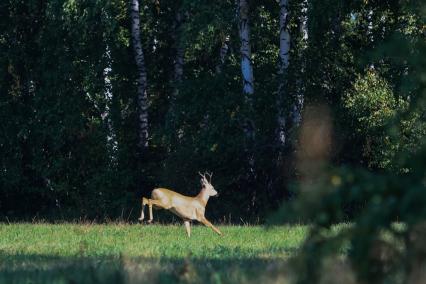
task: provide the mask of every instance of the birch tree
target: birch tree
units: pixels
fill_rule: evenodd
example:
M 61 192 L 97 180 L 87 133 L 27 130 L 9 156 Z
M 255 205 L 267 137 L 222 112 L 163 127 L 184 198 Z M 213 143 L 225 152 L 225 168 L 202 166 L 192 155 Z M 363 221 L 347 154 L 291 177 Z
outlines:
M 292 105 L 290 114 L 291 124 L 293 128 L 297 128 L 301 124 L 302 116 L 302 112 L 304 101 L 305 85 L 301 77 L 303 77 L 306 71 L 306 64 L 305 51 L 307 47 L 308 39 L 308 4 L 308 0 L 302 0 L 301 16 L 299 17 L 300 27 L 301 41 L 302 41 L 300 53 L 302 58 L 301 57 L 300 75 L 296 83 L 296 94 Z
M 219 63 L 216 67 L 216 73 L 220 74 L 222 71 L 223 67 L 225 63 L 227 52 L 228 54 L 229 47 L 229 43 L 230 39 L 229 35 L 224 35 L 222 38 L 222 42 L 219 54 Z
M 278 111 L 278 117 L 277 121 L 278 127 L 278 141 L 281 146 L 285 146 L 288 141 L 288 137 L 291 131 L 295 129 L 300 125 L 302 117 L 301 117 L 304 101 L 304 96 L 305 88 L 302 78 L 305 72 L 306 64 L 305 56 L 304 52 L 307 46 L 308 34 L 307 25 L 308 17 L 307 19 L 308 0 L 302 0 L 301 13 L 299 21 L 301 40 L 300 49 L 299 53 L 301 58 L 300 63 L 300 70 L 298 78 L 296 80 L 296 93 L 290 98 L 289 93 L 285 90 L 288 76 L 289 56 L 291 40 L 288 23 L 289 9 L 288 0 L 280 0 L 280 39 L 279 62 L 279 66 L 278 73 L 281 80 L 278 87 L 278 95 L 277 99 Z M 291 103 L 288 113 L 284 113 L 286 109 L 284 105 L 285 101 Z
M 141 42 L 140 33 L 140 23 L 139 0 L 131 0 L 131 5 L 130 9 L 131 17 L 131 35 L 132 41 L 135 60 L 137 68 L 137 92 L 138 114 L 138 124 L 139 147 L 143 149 L 148 147 L 148 101 L 146 89 L 147 85 L 147 77 L 145 64 L 144 55 Z
M 104 110 L 101 115 L 102 120 L 106 123 L 107 131 L 107 149 L 108 147 L 110 161 L 115 165 L 117 161 L 117 157 L 118 143 L 116 134 L 111 115 L 111 109 L 113 98 L 112 86 L 110 77 L 111 77 L 112 68 L 111 57 L 111 52 L 107 44 L 105 55 L 106 62 L 107 64 L 103 70 L 104 82 L 104 93 L 105 105 Z
M 287 133 L 286 132 L 286 115 L 284 105 L 285 96 L 289 97 L 285 90 L 286 80 L 289 63 L 290 41 L 290 35 L 288 27 L 288 0 L 280 0 L 280 18 L 279 16 L 280 33 L 279 34 L 280 38 L 278 68 L 278 73 L 280 80 L 278 88 L 277 107 L 278 105 L 278 115 L 277 119 L 278 125 L 278 140 L 281 146 L 285 145 Z
M 308 39 L 308 25 L 307 27 L 308 21 L 308 0 L 303 0 L 302 3 L 301 13 L 300 20 L 300 31 L 302 35 L 302 38 L 304 45 L 303 47 L 306 48 L 306 44 Z
M 249 9 L 248 0 L 239 0 L 239 33 L 241 44 L 240 52 L 241 54 L 241 67 L 243 83 L 243 93 L 245 101 L 249 110 L 252 110 L 253 106 L 252 104 L 254 91 L 254 83 L 253 72 L 252 59 L 250 41 Z M 253 121 L 246 117 L 246 121 L 244 123 L 244 131 L 246 135 L 250 140 L 254 140 L 254 128 Z

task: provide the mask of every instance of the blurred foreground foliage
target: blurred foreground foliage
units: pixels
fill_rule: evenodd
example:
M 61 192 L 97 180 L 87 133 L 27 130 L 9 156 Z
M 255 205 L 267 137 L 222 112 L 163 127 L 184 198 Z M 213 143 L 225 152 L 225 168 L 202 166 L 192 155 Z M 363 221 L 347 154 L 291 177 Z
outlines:
M 339 257 L 339 252 L 345 249 L 348 253 L 348 261 L 360 283 L 423 283 L 426 278 L 426 245 L 424 241 L 426 234 L 426 134 L 426 46 L 424 26 L 415 35 L 398 33 L 389 40 L 376 48 L 372 56 L 381 59 L 388 58 L 396 64 L 405 65 L 399 87 L 390 85 L 387 80 L 382 77 L 374 66 L 370 66 L 364 75 L 358 77 L 343 99 L 344 107 L 353 118 L 354 134 L 365 136 L 363 155 L 369 157 L 363 166 L 331 166 L 326 153 L 320 157 L 311 155 L 309 161 L 315 164 L 306 168 L 305 161 L 306 157 L 302 155 L 299 161 L 300 181 L 293 186 L 299 195 L 291 204 L 287 204 L 271 219 L 274 223 L 284 219 L 290 222 L 310 221 L 312 225 L 309 235 L 294 263 L 299 272 L 298 283 L 315 283 L 324 280 L 324 267 L 331 264 L 327 259 Z M 331 228 L 333 224 L 349 219 L 352 224 L 337 232 Z M 299 152 L 309 152 L 309 144 L 303 146 L 303 138 Z M 343 274 L 348 272 L 335 269 L 334 273 Z M 330 134 L 323 131 L 323 140 Z

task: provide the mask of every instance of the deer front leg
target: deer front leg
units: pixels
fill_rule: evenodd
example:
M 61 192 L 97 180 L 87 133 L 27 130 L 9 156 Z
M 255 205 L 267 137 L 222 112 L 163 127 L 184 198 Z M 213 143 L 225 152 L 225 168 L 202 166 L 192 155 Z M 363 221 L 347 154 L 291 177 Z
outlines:
M 152 223 L 153 219 L 153 209 L 152 211 L 153 204 L 151 199 L 148 199 L 149 213 L 149 218 L 148 223 Z
M 217 228 L 212 224 L 204 217 L 199 221 L 202 223 L 208 227 L 209 227 L 218 234 L 222 236 L 223 235 L 219 229 Z
M 191 233 L 190 222 L 189 220 L 185 220 L 184 223 L 188 237 L 190 237 Z

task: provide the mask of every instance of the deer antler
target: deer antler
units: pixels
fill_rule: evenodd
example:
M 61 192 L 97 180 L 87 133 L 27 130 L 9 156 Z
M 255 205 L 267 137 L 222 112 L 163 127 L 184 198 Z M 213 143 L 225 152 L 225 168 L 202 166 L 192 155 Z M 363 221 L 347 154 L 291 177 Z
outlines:
M 209 177 L 210 183 L 211 183 L 213 172 L 209 173 L 208 172 L 206 173 Z
M 204 174 L 201 174 L 201 172 L 198 172 L 199 174 L 203 179 L 204 180 L 207 182 L 211 183 L 213 173 L 212 172 L 210 173 L 206 171 Z M 210 177 L 209 178 L 208 180 L 206 176 Z
M 206 174 L 201 174 L 201 172 L 198 172 L 199 174 L 202 178 L 201 182 L 203 185 L 207 183 L 208 183 L 208 181 L 205 175 Z

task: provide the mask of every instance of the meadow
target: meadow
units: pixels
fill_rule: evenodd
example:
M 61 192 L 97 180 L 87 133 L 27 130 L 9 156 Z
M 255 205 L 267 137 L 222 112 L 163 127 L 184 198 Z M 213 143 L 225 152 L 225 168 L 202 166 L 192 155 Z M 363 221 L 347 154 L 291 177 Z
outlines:
M 295 254 L 305 238 L 307 231 L 307 226 L 281 226 L 266 228 L 259 226 L 218 226 L 225 236 L 220 237 L 205 226 L 194 226 L 191 238 L 187 238 L 183 225 L 148 225 L 117 223 L 107 224 L 43 224 L 17 223 L 17 224 L 0 224 L 0 283 L 176 283 L 281 283 L 291 277 L 288 267 L 288 259 Z

